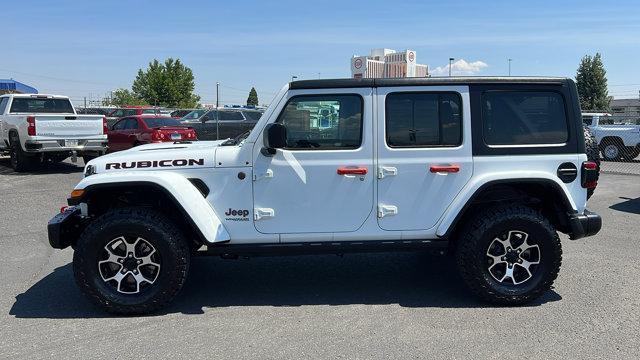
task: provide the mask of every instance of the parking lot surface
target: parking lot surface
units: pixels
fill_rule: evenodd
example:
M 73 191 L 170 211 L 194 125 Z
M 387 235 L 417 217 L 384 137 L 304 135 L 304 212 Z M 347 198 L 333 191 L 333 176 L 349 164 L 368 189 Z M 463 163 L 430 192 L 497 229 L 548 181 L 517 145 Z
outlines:
M 421 253 L 371 254 L 336 256 L 299 256 L 228 261 L 217 258 L 199 258 L 192 262 L 191 275 L 179 298 L 160 314 L 144 317 L 111 317 L 91 305 L 75 287 L 71 266 L 72 250 L 57 251 L 49 248 L 45 224 L 65 202 L 66 196 L 82 176 L 81 167 L 66 162 L 32 174 L 16 174 L 8 169 L 8 159 L 0 157 L 0 236 L 2 287 L 0 295 L 0 359 L 11 358 L 249 358 L 545 358 L 638 358 L 640 343 L 640 176 L 602 173 L 599 186 L 588 207 L 603 216 L 603 229 L 599 235 L 573 242 L 563 236 L 564 255 L 562 268 L 553 290 L 531 305 L 511 308 L 493 307 L 479 302 L 464 289 L 449 258 Z

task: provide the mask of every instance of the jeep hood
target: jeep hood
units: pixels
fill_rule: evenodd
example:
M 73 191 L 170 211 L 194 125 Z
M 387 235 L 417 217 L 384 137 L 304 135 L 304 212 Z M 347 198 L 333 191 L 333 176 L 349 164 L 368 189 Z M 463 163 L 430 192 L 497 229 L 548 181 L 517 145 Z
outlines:
M 224 140 L 217 141 L 198 141 L 191 143 L 157 143 L 138 146 L 127 150 L 116 152 L 99 157 L 86 164 L 94 167 L 93 172 L 98 173 L 117 171 L 158 170 L 182 169 L 214 167 L 215 159 L 215 152 L 217 148 Z

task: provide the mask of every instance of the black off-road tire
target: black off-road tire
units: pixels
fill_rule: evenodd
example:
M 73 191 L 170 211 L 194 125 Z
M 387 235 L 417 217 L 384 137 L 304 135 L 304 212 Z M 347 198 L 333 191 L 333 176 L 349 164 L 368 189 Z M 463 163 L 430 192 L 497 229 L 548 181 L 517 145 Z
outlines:
M 476 295 L 485 301 L 501 305 L 517 305 L 529 302 L 539 297 L 550 289 L 559 272 L 562 259 L 562 252 L 560 240 L 555 230 L 546 218 L 537 211 L 525 206 L 516 204 L 495 206 L 480 212 L 466 223 L 459 233 L 459 237 L 456 241 L 456 261 L 459 273 L 470 290 Z M 527 232 L 540 247 L 540 263 L 533 272 L 533 277 L 518 285 L 498 282 L 489 272 L 489 260 L 486 255 L 487 250 L 494 239 L 506 231 L 515 230 Z
M 33 169 L 37 159 L 30 155 L 25 152 L 22 148 L 20 144 L 19 139 L 12 138 L 10 146 L 10 164 L 14 171 L 19 172 L 24 172 Z
M 600 170 L 600 150 L 598 146 L 597 142 L 595 138 L 588 127 L 584 126 L 583 128 L 584 132 L 585 146 L 585 150 L 588 160 L 597 163 L 597 169 L 596 182 L 599 178 Z M 593 194 L 596 188 L 587 189 L 587 199 L 589 199 Z
M 147 314 L 157 311 L 171 301 L 178 293 L 187 279 L 190 263 L 190 251 L 189 246 L 182 233 L 170 220 L 160 213 L 150 209 L 133 207 L 113 209 L 102 215 L 87 226 L 78 240 L 73 258 L 73 268 L 76 281 L 81 290 L 89 299 L 107 312 L 126 315 Z M 112 240 L 124 235 L 131 238 L 139 237 L 143 238 L 156 248 L 160 261 L 160 268 L 155 282 L 135 294 L 124 294 L 118 291 L 116 287 L 104 281 L 101 275 L 98 263 L 104 256 L 104 249 Z

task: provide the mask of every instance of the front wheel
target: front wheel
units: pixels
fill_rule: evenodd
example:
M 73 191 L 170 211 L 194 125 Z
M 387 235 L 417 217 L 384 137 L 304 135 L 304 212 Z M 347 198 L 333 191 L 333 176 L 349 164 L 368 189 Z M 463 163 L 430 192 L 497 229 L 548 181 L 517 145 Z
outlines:
M 481 212 L 468 222 L 460 232 L 461 237 L 457 239 L 456 256 L 457 265 L 462 278 L 470 290 L 485 301 L 503 305 L 516 305 L 529 302 L 537 298 L 550 289 L 559 272 L 562 258 L 560 239 L 549 221 L 538 212 L 522 205 L 506 205 L 491 208 Z
M 74 276 L 81 290 L 95 303 L 108 312 L 120 314 L 141 314 L 154 312 L 161 308 L 174 298 L 183 286 L 188 274 L 190 259 L 189 247 L 181 232 L 171 221 L 161 214 L 150 209 L 138 208 L 121 208 L 109 211 L 88 225 L 80 237 L 76 246 L 73 261 Z

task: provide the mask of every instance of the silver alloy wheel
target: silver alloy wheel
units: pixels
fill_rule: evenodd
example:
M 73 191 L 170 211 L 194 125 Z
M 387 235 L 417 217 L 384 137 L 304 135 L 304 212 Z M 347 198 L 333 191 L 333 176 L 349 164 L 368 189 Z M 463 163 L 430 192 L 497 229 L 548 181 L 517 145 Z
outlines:
M 160 259 L 158 253 L 153 245 L 143 238 L 138 237 L 132 242 L 128 241 L 123 235 L 112 240 L 104 247 L 105 253 L 101 260 L 98 261 L 98 267 L 100 275 L 103 281 L 115 287 L 118 292 L 126 294 L 134 294 L 139 293 L 145 287 L 154 283 L 157 279 L 160 272 Z
M 611 159 L 615 159 L 619 157 L 620 153 L 618 146 L 613 144 L 610 144 L 604 147 L 604 154 L 606 158 Z
M 508 281 L 515 286 L 523 283 L 532 278 L 536 266 L 540 263 L 541 257 L 540 249 L 538 245 L 532 245 L 528 243 L 529 238 L 528 234 L 522 231 L 514 230 L 505 233 L 496 238 L 490 243 L 486 253 L 488 260 L 488 271 L 492 277 L 500 283 L 504 283 Z

